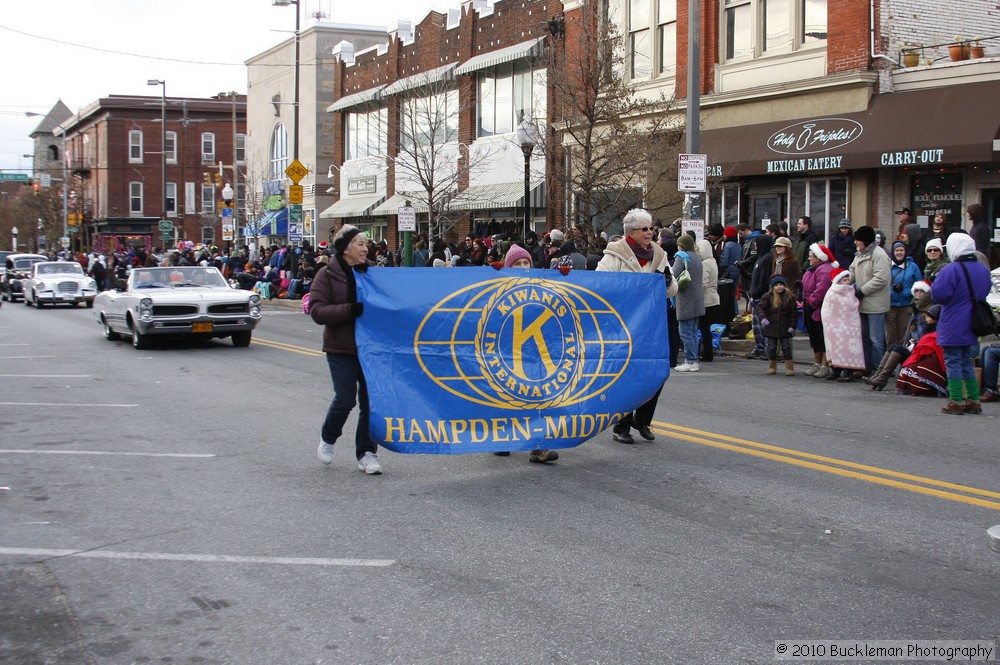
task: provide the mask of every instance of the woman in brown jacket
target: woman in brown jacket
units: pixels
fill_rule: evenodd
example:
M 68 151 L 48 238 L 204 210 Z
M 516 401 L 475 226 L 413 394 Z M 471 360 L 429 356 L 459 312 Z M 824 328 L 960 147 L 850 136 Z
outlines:
M 321 430 L 321 439 L 317 453 L 321 463 L 332 464 L 334 443 L 341 435 L 348 416 L 357 402 L 359 413 L 355 436 L 358 468 L 368 474 L 379 474 L 383 471 L 376 456 L 377 446 L 369 434 L 369 400 L 365 378 L 359 361 L 355 339 L 355 321 L 363 314 L 363 303 L 357 301 L 355 271 L 364 272 L 371 263 L 367 259 L 367 236 L 354 226 L 345 225 L 337 232 L 333 242 L 334 254 L 329 264 L 318 271 L 310 290 L 311 295 L 309 314 L 315 322 L 324 326 L 323 345 L 332 379 L 334 395 Z

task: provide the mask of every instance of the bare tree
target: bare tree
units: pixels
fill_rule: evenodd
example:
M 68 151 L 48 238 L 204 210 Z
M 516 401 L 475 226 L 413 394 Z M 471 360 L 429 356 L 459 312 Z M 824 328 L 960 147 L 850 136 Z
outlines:
M 409 93 L 398 97 L 399 115 L 398 152 L 394 161 L 397 193 L 406 192 L 416 207 L 428 210 L 429 232 L 431 237 L 441 236 L 450 226 L 448 215 L 450 203 L 457 193 L 459 185 L 481 162 L 485 155 L 468 150 L 468 146 L 458 143 L 459 118 L 466 109 L 461 106 L 460 94 L 452 81 L 432 81 Z
M 58 239 L 63 235 L 64 228 L 63 217 L 63 204 L 61 192 L 51 188 L 43 188 L 37 189 L 23 188 L 18 194 L 14 204 L 13 218 L 22 222 L 19 238 L 26 243 L 31 251 L 39 251 L 56 248 Z
M 562 173 L 563 183 L 572 195 L 572 219 L 589 238 L 614 224 L 627 209 L 641 205 L 655 214 L 679 213 L 683 198 L 676 188 L 676 156 L 682 146 L 683 118 L 671 113 L 675 101 L 661 95 L 655 99 L 641 97 L 625 76 L 625 44 L 615 22 L 600 15 L 599 2 L 588 0 L 584 4 L 579 23 L 566 28 L 572 48 L 550 49 L 549 88 L 552 98 L 554 138 L 546 148 L 549 157 Z
M 270 181 L 268 168 L 263 159 L 247 159 L 242 167 L 239 167 L 239 180 L 244 186 L 245 197 L 239 208 L 240 219 L 237 232 L 241 233 L 241 227 L 250 228 L 249 235 L 254 246 L 259 246 L 259 221 L 265 213 L 264 202 L 266 198 L 264 194 L 266 182 Z M 242 238 L 237 238 L 237 242 L 241 242 Z

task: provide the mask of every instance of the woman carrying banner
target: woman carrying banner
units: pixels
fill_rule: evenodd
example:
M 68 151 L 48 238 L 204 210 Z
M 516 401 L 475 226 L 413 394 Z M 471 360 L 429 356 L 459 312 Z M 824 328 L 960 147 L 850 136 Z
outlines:
M 667 281 L 667 297 L 673 297 L 677 292 L 676 280 L 672 278 L 667 254 L 659 245 L 652 242 L 653 234 L 653 221 L 650 213 L 643 209 L 632 209 L 626 213 L 622 221 L 625 237 L 620 240 L 609 243 L 596 271 L 662 273 Z M 651 398 L 632 413 L 627 414 L 614 426 L 613 435 L 614 440 L 620 443 L 631 444 L 635 442 L 629 430 L 634 426 L 643 438 L 651 441 L 655 439 L 650 426 L 662 386 Z
M 317 453 L 321 462 L 326 465 L 332 464 L 334 444 L 343 432 L 343 427 L 355 404 L 359 404 L 359 413 L 355 436 L 358 468 L 370 475 L 383 473 L 376 454 L 377 447 L 369 434 L 369 400 L 365 378 L 359 361 L 355 337 L 355 320 L 363 314 L 363 303 L 357 301 L 355 271 L 364 272 L 371 263 L 368 259 L 367 236 L 354 226 L 344 225 L 336 234 L 333 242 L 334 254 L 330 263 L 318 272 L 311 286 L 310 316 L 315 322 L 324 326 L 323 345 L 332 379 L 334 395 L 321 430 L 321 439 Z

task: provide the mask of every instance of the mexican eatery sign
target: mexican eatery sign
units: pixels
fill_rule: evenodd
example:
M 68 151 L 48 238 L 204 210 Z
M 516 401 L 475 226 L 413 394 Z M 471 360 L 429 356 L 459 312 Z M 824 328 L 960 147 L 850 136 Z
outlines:
M 810 120 L 793 124 L 779 130 L 770 136 L 767 142 L 768 149 L 779 154 L 795 156 L 811 155 L 840 149 L 861 137 L 864 127 L 856 121 L 843 118 L 825 118 Z

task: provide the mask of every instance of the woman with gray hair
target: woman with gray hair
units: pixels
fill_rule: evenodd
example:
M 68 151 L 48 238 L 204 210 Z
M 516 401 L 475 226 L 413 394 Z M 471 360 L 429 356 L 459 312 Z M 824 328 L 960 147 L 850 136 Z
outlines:
M 649 273 L 662 273 L 667 281 L 667 297 L 677 294 L 676 280 L 672 279 L 667 253 L 657 244 L 653 243 L 653 221 L 651 215 L 644 209 L 632 209 L 626 213 L 623 219 L 624 238 L 609 243 L 604 251 L 604 255 L 595 271 Z M 650 426 L 662 385 L 650 400 L 625 417 L 614 426 L 613 435 L 614 440 L 627 445 L 635 442 L 629 431 L 634 426 L 643 438 L 650 441 L 655 439 Z

